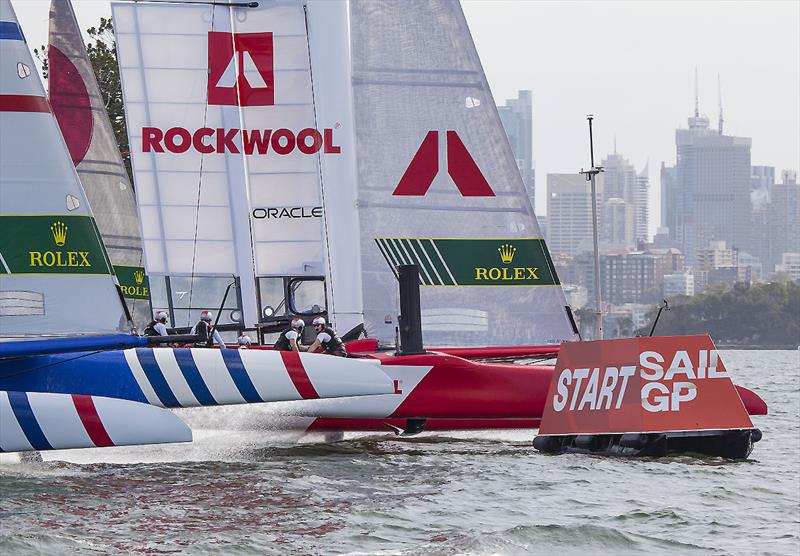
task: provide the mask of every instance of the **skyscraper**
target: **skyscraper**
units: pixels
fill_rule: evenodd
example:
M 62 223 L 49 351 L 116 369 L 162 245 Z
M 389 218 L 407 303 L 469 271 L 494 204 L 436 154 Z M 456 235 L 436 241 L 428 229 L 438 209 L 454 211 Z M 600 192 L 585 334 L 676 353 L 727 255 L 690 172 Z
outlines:
M 624 244 L 630 247 L 635 247 L 638 241 L 648 239 L 649 211 L 649 181 L 647 165 L 640 175 L 631 163 L 619 153 L 615 152 L 605 157 L 602 162 L 604 170 L 604 195 L 601 201 L 606 205 L 612 202 L 613 206 L 606 206 L 604 214 L 613 212 L 616 217 L 615 225 L 605 225 L 602 239 L 613 244 Z
M 649 162 L 637 176 L 634 197 L 634 237 L 636 242 L 649 240 L 649 188 Z
M 535 175 L 533 161 L 532 97 L 531 90 L 519 90 L 517 99 L 507 99 L 505 106 L 498 106 L 499 115 L 507 135 L 532 206 L 535 210 Z
M 592 206 L 590 186 L 583 175 L 575 174 L 547 174 L 548 202 L 547 210 L 548 224 L 548 234 L 550 251 L 555 255 L 563 253 L 573 255 L 583 251 L 592 251 Z M 599 174 L 596 179 L 598 198 L 603 199 L 603 190 L 604 178 L 603 174 Z
M 675 240 L 690 262 L 694 262 L 696 250 L 706 247 L 709 241 L 724 241 L 736 248 L 747 243 L 750 228 L 751 206 L 750 196 L 751 184 L 751 138 L 723 135 L 721 123 L 717 130 L 709 128 L 709 118 L 700 115 L 696 104 L 694 117 L 688 118 L 688 129 L 676 129 L 676 165 L 670 168 L 662 165 L 662 199 L 669 205 L 664 207 L 662 224 L 669 228 L 670 239 Z

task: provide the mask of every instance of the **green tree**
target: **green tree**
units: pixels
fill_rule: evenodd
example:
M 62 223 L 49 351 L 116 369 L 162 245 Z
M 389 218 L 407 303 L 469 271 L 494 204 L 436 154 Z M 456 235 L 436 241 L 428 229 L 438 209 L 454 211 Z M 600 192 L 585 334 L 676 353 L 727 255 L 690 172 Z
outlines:
M 87 33 L 91 39 L 86 45 L 86 49 L 99 86 L 103 102 L 108 113 L 119 149 L 130 179 L 133 182 L 125 114 L 113 27 L 112 19 L 101 17 L 99 25 L 88 28 Z M 46 47 L 42 46 L 38 49 L 33 50 L 41 65 L 44 77 L 47 78 L 49 67 Z
M 711 287 L 695 297 L 680 297 L 672 300 L 671 310 L 663 312 L 656 331 L 658 335 L 710 334 L 712 338 L 724 344 L 796 347 L 800 342 L 800 285 L 792 281 L 751 285 L 747 288 L 739 286 L 732 288 Z M 647 316 L 652 321 L 656 313 L 655 307 Z M 643 328 L 638 332 L 646 334 L 650 331 Z

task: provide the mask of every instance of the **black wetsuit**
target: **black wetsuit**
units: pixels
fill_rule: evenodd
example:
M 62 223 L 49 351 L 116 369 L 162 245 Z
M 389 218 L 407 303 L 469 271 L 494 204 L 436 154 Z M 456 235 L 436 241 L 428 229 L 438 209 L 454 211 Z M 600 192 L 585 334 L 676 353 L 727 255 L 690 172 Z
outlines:
M 291 341 L 287 337 L 287 333 L 294 331 L 298 334 L 298 342 L 300 338 L 300 333 L 295 330 L 295 329 L 290 327 L 283 331 L 275 343 L 274 346 L 275 350 L 292 351 Z
M 204 320 L 200 320 L 196 326 L 195 333 L 200 337 L 194 345 L 196 347 L 213 347 L 213 326 L 209 324 Z
M 324 341 L 320 341 L 320 344 L 326 354 L 331 354 L 335 355 L 346 356 L 346 350 L 343 342 L 331 327 L 326 327 L 323 331 L 318 334 L 327 334 L 331 339 Z

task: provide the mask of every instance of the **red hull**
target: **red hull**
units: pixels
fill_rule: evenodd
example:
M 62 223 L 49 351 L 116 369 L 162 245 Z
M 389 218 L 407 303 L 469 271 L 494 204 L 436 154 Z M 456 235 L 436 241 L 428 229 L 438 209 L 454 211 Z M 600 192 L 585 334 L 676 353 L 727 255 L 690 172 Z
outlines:
M 425 431 L 470 430 L 509 429 L 534 429 L 539 427 L 541 419 L 429 419 L 426 424 Z M 378 431 L 385 432 L 393 430 L 389 425 L 403 429 L 406 425 L 405 419 L 358 419 L 336 418 L 317 418 L 308 429 L 308 431 Z
M 410 392 L 403 392 L 402 381 L 398 390 L 404 399 L 384 418 L 361 418 L 343 415 L 319 417 L 310 425 L 309 430 L 326 431 L 389 431 L 391 425 L 402 429 L 406 428 L 406 419 L 427 419 L 426 430 L 523 429 L 538 428 L 554 367 L 488 363 L 480 363 L 441 353 L 431 353 L 398 357 L 390 352 L 369 354 L 375 358 L 381 360 L 384 370 L 402 379 L 404 372 L 403 367 L 431 368 Z M 747 388 L 736 386 L 749 415 L 762 415 L 767 413 L 767 406 L 759 396 Z

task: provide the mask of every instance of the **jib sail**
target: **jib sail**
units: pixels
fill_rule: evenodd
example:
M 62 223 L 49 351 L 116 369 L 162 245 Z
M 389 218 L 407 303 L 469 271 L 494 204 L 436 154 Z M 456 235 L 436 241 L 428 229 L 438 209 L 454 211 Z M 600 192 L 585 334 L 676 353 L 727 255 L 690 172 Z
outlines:
M 0 337 L 84 333 L 106 333 L 129 330 L 129 325 L 109 260 L 96 226 L 94 218 L 51 109 L 15 14 L 9 0 L 0 0 L 0 66 L 4 69 L 0 81 Z
M 138 328 L 143 329 L 151 318 L 148 281 L 143 264 L 143 255 L 133 188 L 122 160 L 112 126 L 71 5 L 70 0 L 52 0 L 51 5 L 48 56 L 48 79 L 50 103 L 60 127 L 82 185 L 93 210 L 94 216 L 130 311 Z

